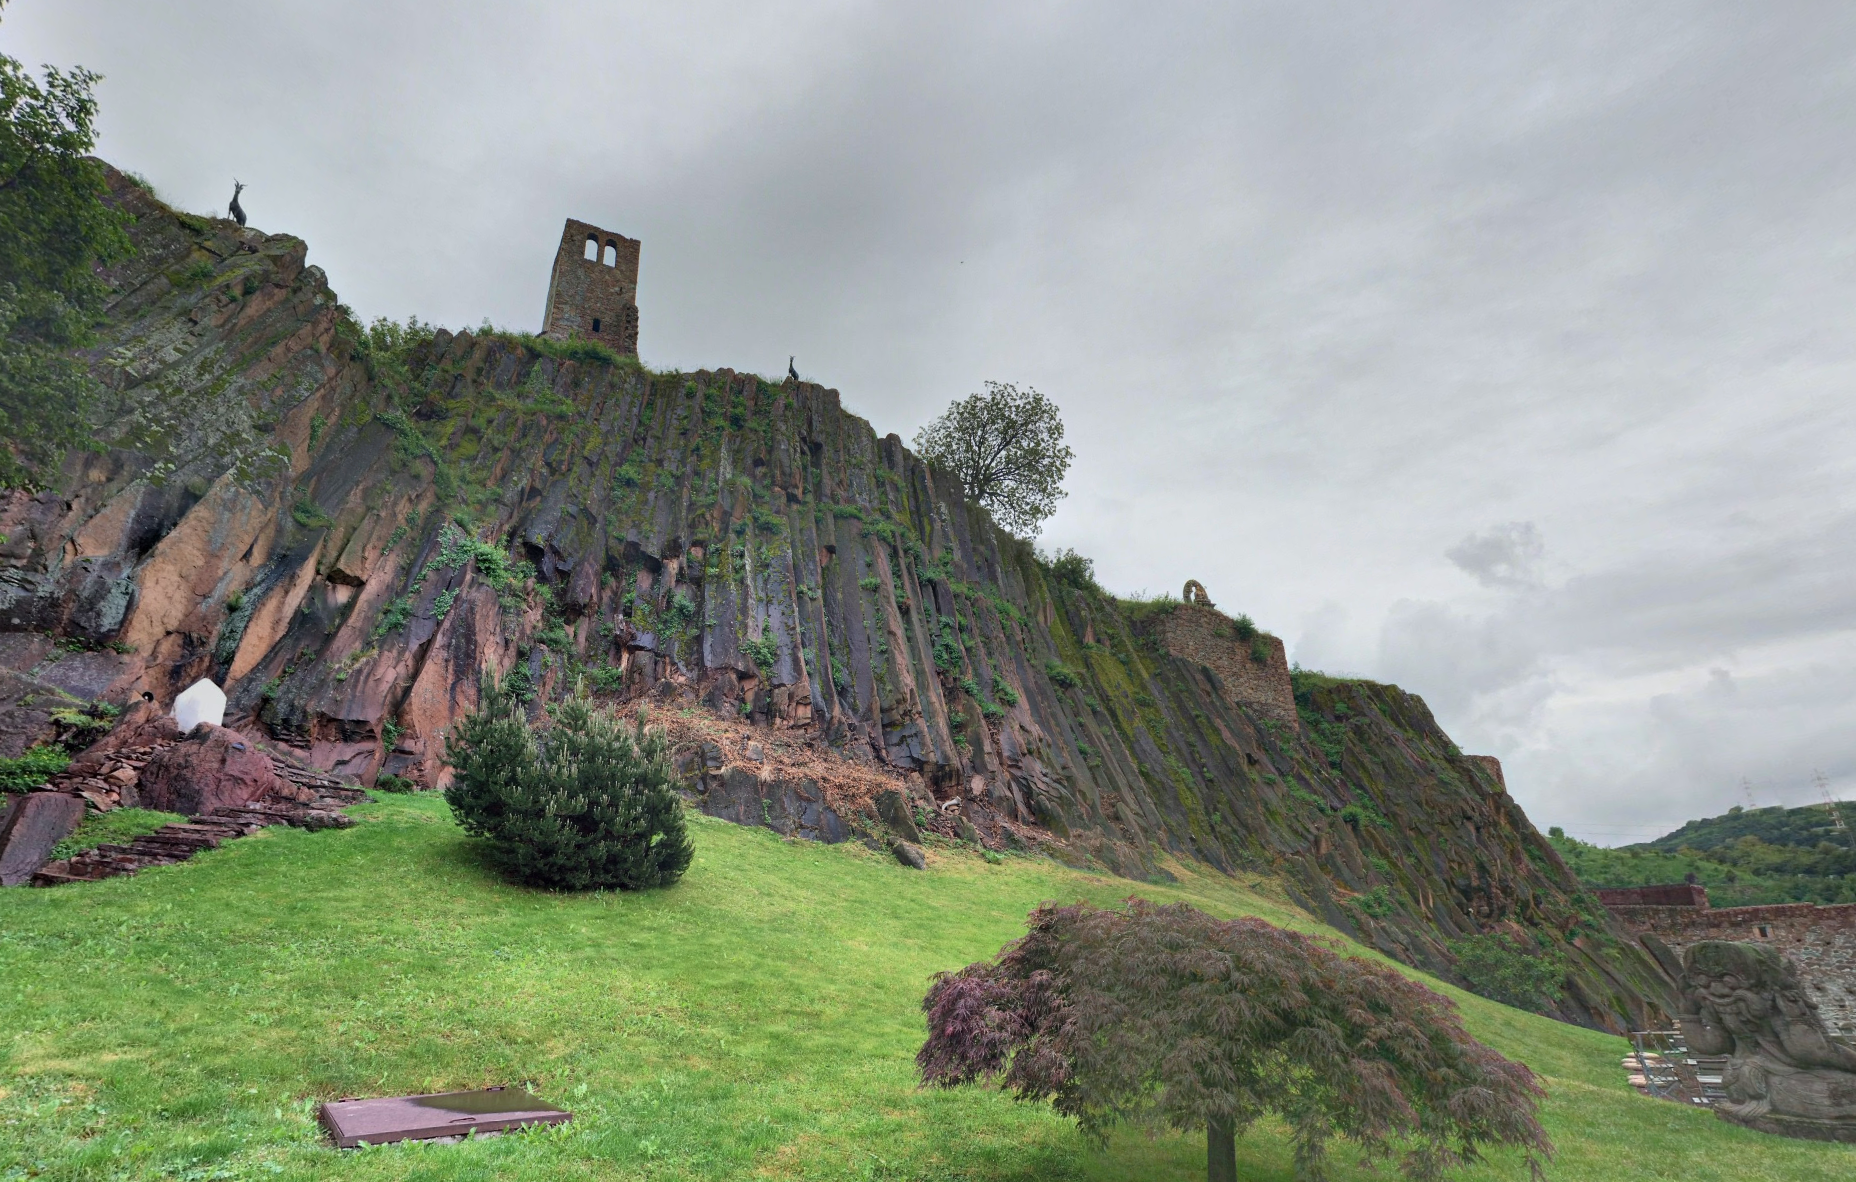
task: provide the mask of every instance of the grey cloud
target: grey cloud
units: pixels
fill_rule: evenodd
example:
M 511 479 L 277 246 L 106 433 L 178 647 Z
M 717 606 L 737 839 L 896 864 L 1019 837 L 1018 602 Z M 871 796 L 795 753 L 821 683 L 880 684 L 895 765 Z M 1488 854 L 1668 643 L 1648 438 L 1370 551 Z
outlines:
M 1446 558 L 1486 586 L 1505 588 L 1534 587 L 1540 585 L 1546 547 L 1534 522 L 1514 522 L 1492 527 L 1483 533 L 1470 535 L 1444 553 Z

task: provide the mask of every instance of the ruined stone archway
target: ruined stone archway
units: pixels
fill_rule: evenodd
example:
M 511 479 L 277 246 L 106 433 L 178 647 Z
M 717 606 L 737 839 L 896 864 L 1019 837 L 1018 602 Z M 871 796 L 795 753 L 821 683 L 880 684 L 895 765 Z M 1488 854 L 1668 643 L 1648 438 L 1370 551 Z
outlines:
M 1190 579 L 1185 582 L 1181 597 L 1183 602 L 1208 607 L 1214 606 L 1202 584 L 1197 579 Z

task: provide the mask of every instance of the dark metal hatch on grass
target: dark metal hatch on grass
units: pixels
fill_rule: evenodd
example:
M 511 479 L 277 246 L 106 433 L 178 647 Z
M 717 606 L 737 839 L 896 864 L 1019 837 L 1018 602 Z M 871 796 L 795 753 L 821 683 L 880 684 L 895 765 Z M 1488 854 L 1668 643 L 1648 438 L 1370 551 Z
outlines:
M 497 1087 L 473 1091 L 368 1099 L 345 1099 L 322 1104 L 319 1115 L 339 1148 L 355 1148 L 363 1143 L 377 1145 L 406 1140 L 461 1136 L 473 1131 L 482 1135 L 530 1126 L 560 1124 L 572 1119 L 571 1113 L 551 1107 L 526 1091 Z

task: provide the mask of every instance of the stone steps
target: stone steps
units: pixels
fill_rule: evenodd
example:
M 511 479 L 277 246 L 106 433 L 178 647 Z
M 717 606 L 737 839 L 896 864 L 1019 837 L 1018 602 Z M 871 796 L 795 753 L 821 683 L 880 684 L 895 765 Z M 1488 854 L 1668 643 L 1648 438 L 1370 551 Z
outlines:
M 47 863 L 32 876 L 31 885 L 45 887 L 98 880 L 131 874 L 150 866 L 169 865 L 190 859 L 195 853 L 281 823 L 312 830 L 353 825 L 340 809 L 367 799 L 365 791 L 301 769 L 280 767 L 278 772 L 298 788 L 310 790 L 311 800 L 263 798 L 242 806 L 216 809 L 139 837 L 128 843 L 106 843 L 59 862 Z

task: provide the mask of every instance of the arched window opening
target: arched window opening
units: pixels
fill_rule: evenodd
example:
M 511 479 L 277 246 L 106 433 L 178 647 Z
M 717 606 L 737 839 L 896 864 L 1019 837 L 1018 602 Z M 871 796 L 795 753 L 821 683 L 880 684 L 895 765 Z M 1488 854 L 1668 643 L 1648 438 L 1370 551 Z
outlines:
M 605 246 L 602 260 L 605 265 L 610 266 L 616 266 L 617 260 L 617 249 L 615 243 L 608 241 Z
M 599 255 L 599 242 L 596 235 L 589 234 L 583 254 L 584 258 L 589 261 L 598 261 Z
M 591 330 L 595 335 L 601 332 L 601 319 L 596 317 L 592 319 Z

